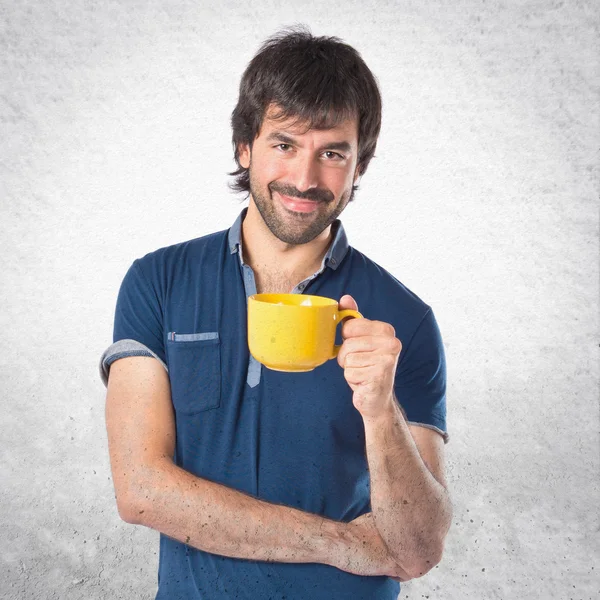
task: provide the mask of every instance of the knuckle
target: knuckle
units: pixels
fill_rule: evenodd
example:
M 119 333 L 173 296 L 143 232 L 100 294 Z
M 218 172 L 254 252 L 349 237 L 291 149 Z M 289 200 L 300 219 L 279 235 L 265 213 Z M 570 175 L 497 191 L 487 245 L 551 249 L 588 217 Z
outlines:
M 343 322 L 342 327 L 343 327 L 351 331 L 357 330 L 358 329 L 362 326 L 361 321 L 366 320 L 364 319 L 348 318 Z
M 355 369 L 351 367 L 346 367 L 344 371 L 344 376 L 348 383 L 356 384 L 360 383 L 359 382 L 356 375 L 356 369 Z
M 353 335 L 353 332 L 351 324 L 352 320 L 347 322 L 342 325 L 342 335 L 344 338 L 348 338 Z

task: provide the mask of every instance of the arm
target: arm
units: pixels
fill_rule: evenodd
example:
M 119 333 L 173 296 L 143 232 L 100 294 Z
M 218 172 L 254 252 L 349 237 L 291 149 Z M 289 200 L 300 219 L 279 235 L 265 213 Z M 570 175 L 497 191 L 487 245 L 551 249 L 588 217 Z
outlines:
M 376 524 L 388 546 L 412 577 L 422 576 L 441 561 L 445 537 L 451 524 L 452 508 L 444 475 L 443 458 L 444 443 L 441 434 L 423 427 L 408 426 L 395 399 L 388 404 L 388 409 L 376 417 L 364 417 L 367 455 L 370 469 L 371 493 L 371 502 Z
M 168 375 L 156 359 L 144 357 L 130 357 L 115 361 L 111 366 L 106 405 L 106 418 L 111 464 L 119 514 L 128 523 L 145 525 L 188 545 L 216 554 L 246 559 L 285 562 L 320 562 L 360 575 L 386 575 L 407 579 L 406 573 L 395 564 L 371 519 L 361 519 L 348 524 L 340 523 L 288 507 L 267 503 L 222 485 L 197 477 L 175 465 L 172 460 L 175 441 L 175 425 Z
M 353 319 L 343 324 L 344 343 L 338 355 L 338 362 L 344 369 L 344 375 L 353 392 L 353 404 L 362 416 L 365 429 L 366 451 L 370 470 L 371 502 L 374 519 L 379 531 L 396 561 L 413 577 L 420 577 L 440 562 L 445 537 L 450 526 L 452 511 L 443 471 L 443 439 L 437 432 L 421 427 L 408 427 L 394 394 L 394 381 L 402 344 L 395 336 L 395 330 L 390 324 L 366 319 Z M 340 301 L 340 307 L 357 309 L 354 299 L 345 295 Z

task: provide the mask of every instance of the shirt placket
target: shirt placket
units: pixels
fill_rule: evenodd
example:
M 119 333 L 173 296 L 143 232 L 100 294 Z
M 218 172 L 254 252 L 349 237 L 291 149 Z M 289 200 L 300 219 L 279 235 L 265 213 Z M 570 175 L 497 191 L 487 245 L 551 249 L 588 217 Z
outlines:
M 240 251 L 239 255 L 241 264 L 246 297 L 247 300 L 250 295 L 257 294 L 256 285 L 254 273 L 252 269 L 249 265 L 244 264 L 242 256 Z M 256 387 L 260 381 L 262 365 L 250 354 L 247 376 L 247 384 L 252 388 Z

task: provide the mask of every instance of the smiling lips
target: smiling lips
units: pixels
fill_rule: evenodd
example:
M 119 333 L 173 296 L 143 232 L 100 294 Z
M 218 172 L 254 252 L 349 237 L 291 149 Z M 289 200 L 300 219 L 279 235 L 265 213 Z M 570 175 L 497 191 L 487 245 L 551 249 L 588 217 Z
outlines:
M 320 202 L 314 201 L 288 197 L 283 195 L 276 192 L 280 198 L 282 203 L 284 207 L 292 211 L 296 212 L 309 213 L 314 212 L 317 208 Z

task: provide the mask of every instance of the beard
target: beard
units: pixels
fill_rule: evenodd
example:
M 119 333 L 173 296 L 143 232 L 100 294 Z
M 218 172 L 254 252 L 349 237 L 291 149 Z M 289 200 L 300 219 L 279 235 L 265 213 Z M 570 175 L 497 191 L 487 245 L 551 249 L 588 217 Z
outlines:
M 269 184 L 265 190 L 260 189 L 255 179 L 250 164 L 250 192 L 259 212 L 265 223 L 273 235 L 283 242 L 292 245 L 301 245 L 311 242 L 336 220 L 354 196 L 354 188 L 344 192 L 337 203 L 331 191 L 320 189 L 311 189 L 301 193 L 292 186 L 276 182 Z M 290 197 L 316 201 L 320 204 L 313 213 L 288 213 L 282 205 L 277 206 L 272 194 L 274 191 Z

